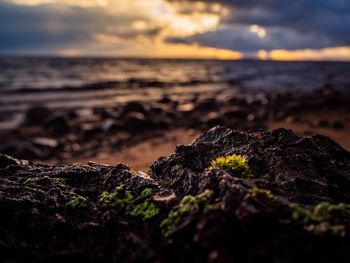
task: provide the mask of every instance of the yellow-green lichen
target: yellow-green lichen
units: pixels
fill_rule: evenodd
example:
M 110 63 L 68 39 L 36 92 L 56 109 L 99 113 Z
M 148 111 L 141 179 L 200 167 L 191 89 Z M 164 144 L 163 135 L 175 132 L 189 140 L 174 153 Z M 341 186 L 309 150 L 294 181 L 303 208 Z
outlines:
M 189 195 L 184 197 L 180 202 L 178 206 L 170 211 L 167 218 L 162 221 L 160 225 L 164 235 L 167 237 L 173 233 L 175 227 L 181 220 L 184 216 L 199 211 L 201 208 L 205 213 L 210 207 L 209 200 L 213 195 L 213 191 L 209 190 L 205 190 L 204 192 L 196 196 Z
M 230 156 L 225 156 L 219 157 L 215 159 L 211 162 L 211 164 L 210 168 L 214 168 L 224 170 L 235 175 L 239 175 L 241 176 L 248 177 L 252 175 L 252 172 L 248 164 L 248 161 L 246 156 L 236 155 L 228 155 Z
M 253 188 L 248 191 L 251 193 L 252 197 L 263 199 L 272 199 L 273 197 L 273 195 L 271 191 L 269 190 L 257 188 Z
M 66 205 L 73 208 L 82 208 L 87 206 L 87 200 L 85 198 L 81 197 L 77 197 L 72 199 L 71 199 Z
M 137 217 L 141 217 L 145 220 L 150 219 L 157 215 L 159 212 L 159 208 L 157 208 L 155 204 L 148 199 L 152 194 L 152 188 L 146 188 L 141 192 L 139 196 L 133 196 L 131 192 L 125 189 L 125 185 L 121 185 L 115 188 L 114 192 L 110 193 L 110 192 L 102 192 L 99 198 L 99 203 L 105 206 L 112 207 L 119 207 L 125 210 L 125 214 Z

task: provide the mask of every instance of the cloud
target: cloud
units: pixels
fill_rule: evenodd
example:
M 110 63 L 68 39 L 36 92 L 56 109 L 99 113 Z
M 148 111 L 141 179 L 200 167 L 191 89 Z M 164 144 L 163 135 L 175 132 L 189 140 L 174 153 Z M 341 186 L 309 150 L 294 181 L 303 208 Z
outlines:
M 165 26 L 153 19 L 148 13 L 152 11 L 141 7 L 144 1 L 134 1 L 135 8 L 131 5 L 125 6 L 126 1 L 120 0 L 119 5 L 112 8 L 105 6 L 94 5 L 92 0 L 88 6 L 86 1 L 72 1 L 72 4 L 60 3 L 48 0 L 41 1 L 37 0 L 25 1 L 26 5 L 20 4 L 16 4 L 4 1 L 0 2 L 0 37 L 2 40 L 0 43 L 0 50 L 12 50 L 38 48 L 43 48 L 49 50 L 54 50 L 58 47 L 73 46 L 86 43 L 93 42 L 98 34 L 104 34 L 114 36 L 125 39 L 134 39 L 140 36 L 145 36 L 149 38 L 155 37 L 159 35 Z M 148 26 L 142 29 L 133 27 L 136 21 L 141 21 Z
M 248 45 L 252 49 L 257 49 L 265 48 L 270 50 L 276 48 L 294 49 L 307 48 L 318 48 L 334 46 L 350 45 L 350 2 L 347 0 L 301 0 L 297 1 L 283 0 L 254 0 L 250 1 L 240 0 L 209 0 L 201 2 L 209 6 L 214 3 L 219 4 L 228 10 L 227 14 L 221 18 L 221 25 L 225 25 L 225 28 L 222 27 L 217 34 L 210 33 L 193 38 L 193 41 L 200 41 L 209 42 L 208 38 L 214 38 L 218 36 L 233 35 L 226 38 L 225 47 L 240 48 L 240 44 Z M 254 24 L 264 28 L 270 36 L 262 41 L 258 39 L 252 39 L 242 28 L 247 27 Z M 185 5 L 192 1 L 178 0 L 167 0 L 171 3 L 178 5 L 181 3 Z M 223 46 L 221 40 L 219 46 Z
M 350 46 L 350 2 L 346 0 L 301 0 L 297 1 L 283 0 L 209 0 L 203 1 L 175 0 L 7 0 L 0 0 L 0 53 L 17 53 L 79 55 L 92 55 L 155 56 L 180 57 L 191 56 L 238 58 L 242 56 L 248 57 L 260 55 L 277 58 L 271 54 L 282 55 L 284 51 L 290 51 L 287 56 L 311 53 L 305 50 L 312 49 L 313 55 L 327 51 L 327 59 L 333 55 L 338 59 L 342 51 L 343 56 L 349 49 L 332 49 L 331 53 L 327 48 L 345 47 Z
M 116 1 L 102 0 L 77 0 L 73 1 L 67 0 L 0 0 L 0 47 L 0 52 L 33 52 L 50 53 L 58 50 L 70 50 L 83 49 L 88 53 L 98 53 L 102 51 L 115 53 L 126 52 L 125 47 L 129 47 L 129 54 L 142 48 L 148 44 L 159 45 L 168 37 L 186 37 L 206 32 L 215 29 L 219 23 L 220 18 L 217 14 L 208 13 L 186 14 L 178 13 L 176 9 L 166 1 L 160 0 L 120 0 Z
M 262 49 L 268 50 L 279 49 L 288 49 L 292 50 L 308 48 L 317 49 L 332 45 L 332 41 L 326 37 L 322 37 L 311 34 L 303 34 L 297 31 L 278 27 L 274 27 L 266 29 L 266 34 L 259 35 L 259 33 L 250 31 L 251 26 L 245 25 L 222 25 L 217 28 L 217 30 L 200 34 L 183 39 L 179 38 L 170 38 L 166 40 L 172 43 L 199 43 L 206 46 L 216 47 L 226 49 L 230 49 L 239 50 L 243 52 L 251 52 L 258 51 Z

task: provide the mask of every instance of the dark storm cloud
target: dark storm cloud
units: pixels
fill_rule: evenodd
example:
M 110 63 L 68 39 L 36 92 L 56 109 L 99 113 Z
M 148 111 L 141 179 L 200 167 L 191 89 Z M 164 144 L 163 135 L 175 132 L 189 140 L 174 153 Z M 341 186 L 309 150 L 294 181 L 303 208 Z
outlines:
M 240 0 L 208 0 L 203 3 L 218 3 L 228 8 L 229 12 L 227 16 L 223 17 L 221 23 L 225 26 L 215 32 L 211 32 L 191 37 L 191 41 L 206 44 L 217 47 L 228 48 L 242 50 L 277 49 L 275 48 L 292 49 L 317 48 L 346 45 L 350 45 L 350 1 L 346 0 L 301 0 L 297 1 L 283 0 L 254 0 L 250 1 Z M 267 38 L 261 39 L 242 29 L 242 26 L 247 26 L 255 24 L 265 27 L 268 33 Z M 170 2 L 185 3 L 190 1 L 170 0 Z M 220 39 L 219 43 L 214 43 L 213 39 Z M 176 41 L 173 38 L 169 41 Z
M 63 45 L 69 40 L 70 43 L 83 40 L 87 40 L 88 36 L 85 32 L 89 29 L 80 28 L 76 28 L 76 25 L 80 25 L 86 23 L 83 10 L 71 10 L 67 14 L 67 10 L 56 8 L 49 8 L 49 6 L 41 6 L 37 8 L 20 6 L 0 2 L 0 51 L 14 51 L 35 48 L 53 48 Z M 80 14 L 77 16 L 72 16 L 71 12 Z M 63 27 L 67 25 L 71 25 L 63 29 Z
M 95 37 L 100 34 L 111 36 L 115 36 L 121 39 L 132 39 L 141 35 L 150 38 L 155 37 L 160 34 L 162 27 L 151 26 L 142 30 L 133 30 L 132 23 L 137 19 L 142 19 L 148 21 L 146 17 L 131 15 L 128 13 L 115 15 L 112 13 L 108 13 L 105 9 L 97 7 L 85 8 L 77 6 L 72 6 L 56 4 L 44 4 L 35 6 L 17 5 L 5 0 L 0 0 L 0 53 L 25 53 L 33 51 L 35 53 L 50 53 L 67 48 L 71 48 L 76 46 L 80 48 L 96 42 Z

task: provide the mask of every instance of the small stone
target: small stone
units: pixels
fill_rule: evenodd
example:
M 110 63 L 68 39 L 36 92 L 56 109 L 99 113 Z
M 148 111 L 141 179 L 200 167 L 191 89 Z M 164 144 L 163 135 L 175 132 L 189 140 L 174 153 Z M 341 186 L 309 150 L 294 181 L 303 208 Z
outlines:
M 339 130 L 344 128 L 345 127 L 343 122 L 339 121 L 334 121 L 332 124 L 333 129 Z
M 44 120 L 50 116 L 51 112 L 48 108 L 44 107 L 34 107 L 27 110 L 25 120 L 25 124 L 28 125 L 42 125 L 43 121 Z
M 51 148 L 56 148 L 58 145 L 58 141 L 54 139 L 50 138 L 37 137 L 39 138 L 35 138 L 31 141 L 36 145 L 41 146 L 45 146 Z
M 324 119 L 320 119 L 319 121 L 318 119 L 317 126 L 320 127 L 329 127 L 330 125 L 329 121 Z

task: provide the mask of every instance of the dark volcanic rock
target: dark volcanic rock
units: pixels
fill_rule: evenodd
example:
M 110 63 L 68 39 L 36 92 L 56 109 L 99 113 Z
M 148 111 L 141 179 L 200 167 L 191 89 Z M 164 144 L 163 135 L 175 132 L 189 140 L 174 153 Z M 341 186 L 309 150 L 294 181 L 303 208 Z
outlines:
M 51 116 L 45 120 L 44 126 L 49 132 L 57 135 L 61 135 L 67 133 L 71 128 L 68 121 L 66 116 L 64 115 L 66 114 L 53 114 L 55 115 Z
M 33 107 L 27 110 L 25 118 L 25 123 L 28 125 L 38 125 L 42 124 L 43 120 L 44 120 L 50 116 L 51 112 L 48 108 L 44 107 Z
M 349 229 L 350 225 L 350 154 L 328 138 L 320 135 L 304 138 L 299 137 L 288 130 L 242 133 L 219 127 L 204 133 L 191 145 L 179 146 L 174 154 L 160 159 L 152 165 L 148 174 L 134 172 L 124 165 L 107 166 L 92 163 L 88 165 L 52 166 L 38 165 L 19 161 L 0 154 L 0 262 L 52 262 L 67 260 L 94 262 L 284 262 L 348 262 L 350 257 Z M 231 155 L 246 155 L 250 171 L 249 176 L 223 170 L 209 168 L 216 157 Z M 144 217 L 146 212 L 154 212 L 149 218 Z
M 134 102 L 130 102 L 126 104 L 122 110 L 122 115 L 126 114 L 130 112 L 137 112 L 145 114 L 146 112 L 146 110 L 142 103 Z
M 136 133 L 152 128 L 150 121 L 146 118 L 144 114 L 135 112 L 132 112 L 125 116 L 124 126 L 123 128 L 127 131 L 131 133 Z

